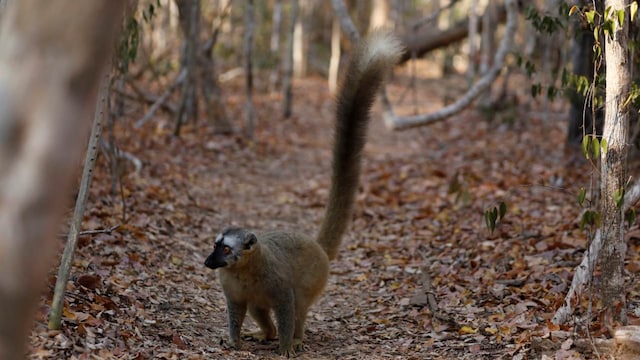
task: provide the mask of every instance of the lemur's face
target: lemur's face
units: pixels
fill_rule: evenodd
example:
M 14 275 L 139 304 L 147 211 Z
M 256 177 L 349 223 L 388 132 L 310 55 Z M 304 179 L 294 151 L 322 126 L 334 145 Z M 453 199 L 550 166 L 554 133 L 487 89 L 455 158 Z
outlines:
M 208 268 L 215 269 L 223 267 L 231 267 L 239 263 L 247 255 L 253 251 L 253 247 L 257 242 L 256 236 L 252 233 L 246 230 L 239 228 L 227 228 L 216 237 L 214 250 L 207 258 L 204 263 Z

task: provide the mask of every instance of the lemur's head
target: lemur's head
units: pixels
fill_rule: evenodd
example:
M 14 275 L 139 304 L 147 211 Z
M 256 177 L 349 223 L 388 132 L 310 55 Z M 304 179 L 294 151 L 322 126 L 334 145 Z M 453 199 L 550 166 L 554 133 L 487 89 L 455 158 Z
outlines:
M 214 250 L 207 258 L 204 263 L 208 268 L 215 269 L 223 267 L 232 267 L 235 265 L 241 266 L 247 260 L 247 256 L 253 252 L 258 238 L 251 232 L 241 228 L 231 227 L 224 230 L 216 237 Z

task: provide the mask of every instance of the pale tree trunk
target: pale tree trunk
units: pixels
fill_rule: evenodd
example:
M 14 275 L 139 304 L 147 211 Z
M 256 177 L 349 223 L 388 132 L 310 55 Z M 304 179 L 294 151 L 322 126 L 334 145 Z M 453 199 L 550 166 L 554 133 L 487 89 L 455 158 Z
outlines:
M 329 69 L 329 77 L 328 81 L 329 87 L 330 92 L 332 95 L 336 93 L 338 85 L 338 79 L 340 59 L 341 55 L 340 42 L 340 38 L 341 34 L 340 29 L 340 25 L 338 19 L 334 16 L 332 23 L 331 48 L 331 55 Z
M 389 5 L 388 0 L 372 0 L 372 9 L 370 18 L 369 23 L 369 30 L 370 32 L 376 29 L 386 28 L 388 23 Z
M 51 264 L 52 247 L 55 243 L 62 210 L 75 174 L 78 157 L 87 134 L 91 109 L 95 103 L 96 91 L 104 66 L 111 57 L 114 31 L 123 14 L 123 1 L 109 0 L 78 1 L 74 0 L 23 0 L 11 2 L 0 33 L 0 109 L 0 359 L 24 359 L 26 339 L 31 323 L 31 315 Z
M 175 121 L 174 135 L 179 136 L 181 129 L 183 123 L 190 120 L 195 122 L 198 113 L 196 88 L 197 90 L 197 60 L 199 48 L 200 20 L 200 0 L 176 0 L 179 10 L 180 22 L 184 38 L 183 53 L 181 61 L 181 66 L 186 72 L 186 76 L 182 86 L 182 94 Z
M 272 29 L 270 41 L 270 50 L 274 66 L 271 71 L 269 79 L 270 87 L 272 91 L 276 89 L 279 81 L 279 72 L 281 60 L 279 53 L 280 49 L 280 35 L 282 20 L 282 11 L 283 5 L 282 0 L 276 0 L 273 8 L 272 25 Z
M 291 6 L 289 20 L 289 27 L 287 33 L 288 38 L 283 65 L 283 88 L 282 90 L 284 94 L 283 99 L 283 114 L 284 118 L 289 118 L 292 113 L 292 104 L 293 96 L 292 87 L 293 65 L 293 49 L 295 26 L 299 11 L 299 7 L 298 0 L 291 0 Z
M 247 0 L 245 12 L 245 23 L 244 46 L 243 55 L 245 63 L 245 74 L 246 80 L 245 84 L 246 94 L 245 112 L 246 120 L 246 128 L 247 136 L 251 139 L 253 139 L 255 128 L 254 120 L 253 90 L 253 58 L 252 60 L 253 52 L 253 41 L 255 25 L 255 8 L 253 0 Z
M 628 46 L 629 16 L 625 10 L 625 20 L 611 36 L 605 36 L 606 87 L 605 104 L 605 118 L 603 137 L 607 144 L 606 151 L 602 151 L 601 168 L 601 193 L 600 204 L 603 244 L 601 252 L 602 288 L 603 304 L 605 308 L 605 324 L 612 325 L 614 320 L 626 321 L 626 294 L 623 275 L 626 247 L 623 222 L 624 216 L 623 207 L 619 199 L 623 194 L 626 176 L 626 165 L 629 118 L 629 106 L 625 103 L 630 92 L 630 62 Z M 615 15 L 619 9 L 628 9 L 628 0 L 607 0 L 605 6 Z
M 305 15 L 307 15 L 308 9 L 311 5 L 309 0 L 297 0 L 299 3 L 299 12 L 296 20 L 293 39 L 294 39 L 293 46 L 293 73 L 295 78 L 301 78 L 306 76 L 307 68 L 307 42 L 305 41 L 306 35 L 306 30 L 304 24 Z

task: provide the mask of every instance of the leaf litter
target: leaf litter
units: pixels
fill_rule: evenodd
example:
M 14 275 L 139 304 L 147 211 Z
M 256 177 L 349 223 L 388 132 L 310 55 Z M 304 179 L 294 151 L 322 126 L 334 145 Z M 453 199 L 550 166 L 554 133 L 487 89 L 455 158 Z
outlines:
M 305 349 L 298 357 L 304 359 L 464 359 L 591 358 L 594 348 L 573 340 L 584 336 L 584 328 L 552 325 L 550 320 L 569 287 L 573 269 L 581 260 L 587 237 L 579 228 L 580 209 L 575 198 L 588 181 L 589 164 L 573 160 L 564 150 L 565 123 L 529 114 L 511 123 L 489 122 L 473 111 L 426 128 L 393 134 L 384 128 L 376 107 L 364 158 L 362 178 L 353 220 L 337 260 L 332 263 L 330 281 L 322 298 L 311 308 L 305 336 Z M 255 142 L 238 135 L 217 136 L 208 120 L 185 126 L 182 138 L 172 138 L 170 117 L 160 115 L 141 130 L 133 130 L 130 118 L 119 120 L 115 134 L 119 146 L 145 163 L 140 173 L 130 169 L 122 179 L 128 217 L 123 224 L 120 196 L 111 194 L 111 179 L 104 156 L 100 156 L 83 229 L 119 227 L 111 233 L 83 237 L 76 255 L 66 297 L 62 331 L 51 331 L 45 326 L 55 278 L 54 270 L 40 304 L 31 337 L 31 359 L 275 359 L 276 344 L 244 341 L 239 352 L 226 347 L 226 306 L 216 275 L 202 265 L 218 231 L 231 224 L 256 229 L 286 229 L 316 234 L 327 194 L 332 122 L 332 102 L 322 79 L 311 79 L 299 84 L 296 106 L 292 120 L 279 119 L 279 96 L 265 95 L 255 98 L 259 116 Z M 493 232 L 488 231 L 482 214 L 503 201 L 508 210 Z M 631 230 L 628 268 L 637 269 L 640 264 L 638 227 Z M 242 120 L 241 100 L 229 95 L 229 115 Z M 637 285 L 630 290 L 630 306 L 640 309 Z M 630 322 L 639 323 L 640 311 L 630 311 Z M 404 90 L 391 85 L 391 97 Z M 244 328 L 257 328 L 249 319 Z M 592 327 L 597 330 L 599 319 L 594 317 Z M 428 88 L 424 95 L 436 97 Z

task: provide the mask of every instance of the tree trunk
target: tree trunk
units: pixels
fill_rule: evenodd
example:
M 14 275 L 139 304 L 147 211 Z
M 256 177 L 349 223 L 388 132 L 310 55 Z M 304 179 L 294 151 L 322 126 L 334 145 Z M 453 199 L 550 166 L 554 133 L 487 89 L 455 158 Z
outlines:
M 467 42 L 468 46 L 468 58 L 467 81 L 472 84 L 475 79 L 478 60 L 478 39 L 479 17 L 479 0 L 474 0 L 470 5 L 469 13 Z
M 630 62 L 628 46 L 629 16 L 625 10 L 625 19 L 622 26 L 618 25 L 612 36 L 605 36 L 606 88 L 606 104 L 603 137 L 607 144 L 606 151 L 602 151 L 601 168 L 601 193 L 600 204 L 603 244 L 601 254 L 602 284 L 603 304 L 605 308 L 605 325 L 612 325 L 614 320 L 626 321 L 626 294 L 623 275 L 626 247 L 623 222 L 624 217 L 622 201 L 626 176 L 626 165 L 629 118 L 629 107 L 625 102 L 630 92 Z M 611 8 L 614 14 L 621 9 L 627 9 L 629 4 L 626 0 L 607 0 L 605 6 Z
M 52 245 L 56 243 L 57 226 L 71 185 L 86 132 L 91 109 L 95 103 L 97 86 L 105 64 L 111 58 L 114 30 L 119 23 L 123 12 L 123 1 L 107 0 L 78 1 L 74 0 L 23 0 L 12 2 L 8 7 L 0 31 L 0 91 L 3 95 L 0 105 L 0 359 L 24 359 L 26 339 L 31 323 L 31 316 L 51 264 Z
M 340 41 L 341 34 L 339 21 L 334 17 L 332 21 L 331 49 L 331 54 L 329 70 L 329 78 L 328 83 L 330 92 L 332 95 L 336 93 L 338 86 L 338 79 L 340 59 L 341 56 Z
M 373 31 L 377 29 L 386 28 L 388 21 L 389 5 L 388 0 L 372 0 L 372 9 L 370 18 L 369 23 L 369 32 Z
M 231 2 L 228 2 L 220 11 L 217 15 L 218 20 L 212 25 L 214 28 L 210 37 L 204 46 L 199 58 L 199 70 L 201 74 L 201 80 L 200 82 L 204 98 L 207 117 L 213 122 L 215 134 L 228 134 L 233 132 L 233 127 L 229 119 L 226 111 L 222 93 L 216 73 L 216 62 L 213 56 L 213 49 L 216 45 L 223 21 L 228 13 Z
M 309 0 L 296 0 L 299 4 L 299 9 L 296 20 L 293 37 L 294 40 L 293 45 L 293 73 L 295 78 L 301 78 L 306 76 L 307 68 L 307 53 L 306 32 L 305 25 L 303 21 L 306 15 L 306 11 L 310 5 Z
M 245 72 L 246 80 L 245 84 L 246 94 L 245 112 L 246 120 L 246 128 L 247 136 L 251 139 L 253 139 L 255 129 L 254 118 L 253 91 L 252 54 L 255 23 L 255 9 L 253 0 L 247 0 L 245 12 L 245 23 L 244 46 L 243 55 L 245 63 Z
M 181 99 L 176 116 L 175 122 L 174 135 L 179 136 L 182 124 L 186 121 L 191 120 L 195 122 L 198 113 L 196 88 L 197 90 L 197 68 L 199 44 L 200 24 L 200 0 L 175 0 L 178 6 L 180 23 L 184 37 L 184 42 L 181 63 L 182 68 L 186 70 L 186 76 L 182 86 L 182 90 Z
M 282 0 L 276 0 L 273 8 L 272 25 L 272 29 L 270 41 L 270 50 L 273 61 L 273 67 L 271 71 L 269 80 L 271 91 L 275 90 L 277 87 L 279 79 L 279 65 L 281 61 L 279 54 L 280 48 L 280 35 L 282 19 L 282 9 L 283 7 Z
M 283 99 L 283 112 L 284 118 L 289 118 L 292 113 L 292 86 L 293 64 L 293 48 L 295 25 L 296 24 L 299 10 L 298 0 L 292 0 L 289 19 L 289 27 L 287 33 L 288 37 L 284 60 L 283 63 L 283 89 L 284 94 Z

